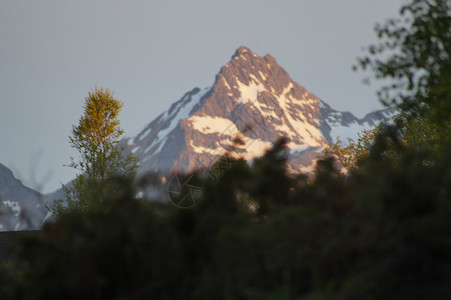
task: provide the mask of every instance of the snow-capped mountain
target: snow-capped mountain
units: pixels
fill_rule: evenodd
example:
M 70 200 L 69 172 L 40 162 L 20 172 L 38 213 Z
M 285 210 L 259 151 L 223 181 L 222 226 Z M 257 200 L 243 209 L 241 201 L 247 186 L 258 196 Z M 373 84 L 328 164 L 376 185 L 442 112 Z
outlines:
M 164 172 L 172 170 L 189 171 L 199 167 L 208 167 L 228 149 L 237 136 L 243 141 L 233 150 L 237 156 L 249 159 L 262 155 L 279 136 L 287 136 L 290 140 L 288 146 L 291 154 L 289 165 L 292 171 L 311 172 L 314 160 L 328 143 L 338 137 L 343 141 L 357 138 L 357 133 L 365 129 L 370 129 L 393 114 L 393 110 L 387 109 L 371 113 L 360 119 L 348 112 L 338 112 L 290 78 L 287 72 L 268 54 L 262 58 L 245 47 L 239 47 L 229 62 L 219 71 L 212 86 L 202 89 L 196 88 L 188 92 L 181 98 L 134 136 L 126 137 L 122 142 L 128 145 L 140 159 L 142 172 L 153 170 Z
M 187 171 L 210 166 L 234 144 L 231 154 L 248 160 L 262 155 L 279 136 L 288 136 L 290 153 L 289 167 L 292 172 L 309 172 L 313 170 L 315 159 L 322 155 L 322 150 L 330 141 L 334 141 L 339 137 L 344 142 L 357 139 L 357 132 L 371 128 L 393 115 L 394 109 L 387 109 L 369 113 L 362 120 L 347 112 L 339 112 L 334 109 L 291 79 L 287 72 L 269 54 L 261 58 L 246 47 L 239 47 L 229 62 L 220 69 L 212 86 L 203 89 L 195 88 L 187 93 L 164 112 L 133 136 L 125 137 L 120 143 L 130 146 L 129 150 L 137 155 L 141 162 L 140 172 L 158 171 L 164 174 L 170 171 Z M 0 231 L 32 229 L 39 228 L 48 214 L 42 195 L 24 186 L 15 178 L 10 170 L 0 164 L 0 208 L 3 213 L 0 217 Z M 44 197 L 50 202 L 65 195 L 59 190 Z M 237 137 L 240 143 L 232 143 Z
M 44 205 L 42 195 L 39 193 L 23 185 L 19 180 L 15 178 L 13 174 L 8 168 L 1 164 L 0 165 L 0 231 L 11 231 L 35 229 L 40 228 L 42 221 L 48 212 Z

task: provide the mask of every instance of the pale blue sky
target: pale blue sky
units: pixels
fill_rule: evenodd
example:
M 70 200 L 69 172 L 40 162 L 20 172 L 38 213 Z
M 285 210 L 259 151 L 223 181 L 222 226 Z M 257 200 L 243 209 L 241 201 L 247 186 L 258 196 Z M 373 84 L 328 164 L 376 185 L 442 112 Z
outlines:
M 36 183 L 45 183 L 42 189 L 46 192 L 53 191 L 76 174 L 64 165 L 76 154 L 68 144 L 71 127 L 81 117 L 84 98 L 95 85 L 108 87 L 126 104 L 120 117 L 122 126 L 127 134 L 148 123 L 186 92 L 197 86 L 202 88 L 211 85 L 220 67 L 226 63 L 241 44 L 260 55 L 271 54 L 290 75 L 296 81 L 338 110 L 348 110 L 359 116 L 381 107 L 376 98 L 374 89 L 361 84 L 364 73 L 356 73 L 351 70 L 357 56 L 362 55 L 362 47 L 376 41 L 373 29 L 375 23 L 396 15 L 403 0 L 280 0 L 276 1 L 256 0 L 233 0 L 225 1 L 203 0 L 192 1 L 86 0 L 69 1 L 59 0 L 1 0 L 0 6 L 0 136 L 2 143 L 0 150 L 0 162 L 11 168 L 28 185 L 36 187 Z

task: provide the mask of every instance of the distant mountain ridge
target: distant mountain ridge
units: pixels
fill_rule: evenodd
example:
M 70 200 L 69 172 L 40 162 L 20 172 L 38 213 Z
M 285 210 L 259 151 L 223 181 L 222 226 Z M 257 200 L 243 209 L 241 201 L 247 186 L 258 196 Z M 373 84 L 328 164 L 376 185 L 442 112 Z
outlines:
M 0 231 L 11 231 L 35 229 L 40 228 L 43 219 L 44 219 L 48 212 L 44 205 L 42 195 L 34 190 L 23 185 L 19 180 L 15 178 L 12 172 L 5 166 L 0 163 L 0 209 L 1 213 L 0 218 Z

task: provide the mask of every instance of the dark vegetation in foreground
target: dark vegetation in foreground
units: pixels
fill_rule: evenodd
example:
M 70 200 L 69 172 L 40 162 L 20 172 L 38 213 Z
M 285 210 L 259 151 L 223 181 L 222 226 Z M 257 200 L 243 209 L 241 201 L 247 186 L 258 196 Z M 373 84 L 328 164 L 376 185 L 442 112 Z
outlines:
M 451 299 L 451 77 L 451 2 L 441 0 L 412 0 L 402 11 L 407 23 L 391 22 L 377 28 L 382 44 L 369 48 L 369 56 L 361 60 L 361 67 L 373 69 L 378 77 L 393 79 L 393 84 L 381 93 L 382 100 L 398 104 L 402 114 L 389 126 L 382 126 L 364 151 L 360 151 L 345 175 L 332 157 L 319 160 L 314 177 L 288 175 L 285 166 L 285 140 L 281 138 L 268 153 L 250 166 L 242 160 L 235 161 L 216 183 L 200 178 L 204 188 L 202 202 L 190 209 L 181 209 L 171 204 L 135 198 L 142 185 L 129 176 L 107 179 L 116 192 L 85 211 L 73 210 L 62 213 L 39 232 L 19 238 L 11 254 L 13 258 L 1 265 L 0 292 L 1 299 L 342 299 Z M 394 55 L 387 58 L 386 51 L 397 49 Z M 333 151 L 345 155 L 353 152 Z
M 204 182 L 204 199 L 193 209 L 180 209 L 173 205 L 135 199 L 135 185 L 131 179 L 123 178 L 114 179 L 118 189 L 117 197 L 86 213 L 74 212 L 62 215 L 53 223 L 48 224 L 40 231 L 23 238 L 16 245 L 16 254 L 22 264 L 4 266 L 1 285 L 2 299 L 293 299 L 449 299 L 451 295 L 451 217 L 451 157 L 447 155 L 439 159 L 408 148 L 399 149 L 399 157 L 381 159 L 381 149 L 374 149 L 373 156 L 362 162 L 358 171 L 348 176 L 341 175 L 334 167 L 332 159 L 320 160 L 315 178 L 287 176 L 284 165 L 283 140 L 250 168 L 244 161 L 236 161 L 217 183 Z

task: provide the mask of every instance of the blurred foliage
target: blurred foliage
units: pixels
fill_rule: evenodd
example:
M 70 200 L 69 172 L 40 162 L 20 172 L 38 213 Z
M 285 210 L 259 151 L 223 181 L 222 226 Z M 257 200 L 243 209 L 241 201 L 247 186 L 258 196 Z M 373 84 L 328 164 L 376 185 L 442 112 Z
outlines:
M 451 295 L 451 157 L 439 156 L 403 145 L 395 158 L 373 153 L 360 162 L 360 168 L 344 176 L 335 168 L 333 159 L 319 160 L 314 178 L 310 179 L 301 175 L 293 177 L 286 173 L 284 148 L 286 141 L 282 139 L 264 156 L 250 165 L 239 159 L 215 183 L 205 178 L 203 200 L 192 209 L 180 209 L 169 203 L 154 202 L 136 198 L 137 188 L 134 179 L 120 178 L 111 179 L 118 188 L 117 195 L 97 208 L 84 213 L 77 211 L 64 214 L 38 232 L 23 238 L 16 246 L 17 258 L 26 263 L 5 284 L 10 299 L 213 299 L 449 299 Z M 384 152 L 384 142 L 378 142 L 374 151 Z M 433 164 L 423 164 L 424 160 L 433 161 Z
M 374 140 L 378 133 L 379 128 L 375 128 L 370 130 L 363 130 L 362 132 L 358 133 L 358 137 L 357 141 L 350 140 L 347 146 L 343 146 L 342 142 L 339 137 L 335 142 L 329 144 L 324 151 L 325 156 L 332 156 L 338 161 L 339 167 L 343 168 L 345 172 L 349 172 L 353 170 L 358 167 L 357 162 L 368 156 L 369 150 Z
M 379 39 L 379 43 L 367 47 L 367 55 L 359 59 L 359 67 L 372 70 L 377 78 L 391 79 L 379 92 L 380 99 L 388 104 L 393 102 L 402 103 L 405 109 L 412 112 L 412 108 L 417 107 L 420 103 L 427 104 L 433 102 L 433 98 L 421 98 L 423 94 L 428 92 L 432 86 L 438 86 L 443 78 L 444 70 L 449 70 L 450 65 L 451 41 L 451 15 L 450 10 L 451 0 L 411 0 L 402 7 L 398 18 L 388 20 L 383 24 L 377 24 L 375 29 Z
M 412 143 L 419 147 L 428 147 L 436 150 L 446 144 L 445 140 L 451 135 L 451 0 L 411 0 L 400 9 L 400 17 L 396 19 L 390 19 L 383 24 L 378 24 L 375 29 L 380 40 L 378 44 L 372 45 L 367 48 L 367 55 L 359 59 L 359 65 L 362 70 L 372 70 L 376 77 L 383 80 L 384 85 L 378 93 L 380 100 L 388 105 L 395 104 L 400 108 L 401 113 L 396 122 L 396 127 L 408 143 Z
M 363 155 L 358 154 L 351 172 L 342 175 L 332 156 L 318 161 L 313 177 L 287 174 L 286 165 L 286 139 L 281 139 L 262 157 L 254 160 L 251 165 L 242 160 L 236 160 L 214 181 L 198 176 L 203 188 L 202 200 L 192 209 L 180 209 L 168 202 L 147 201 L 144 197 L 135 197 L 143 187 L 130 177 L 110 178 L 109 183 L 117 189 L 109 198 L 83 213 L 77 210 L 64 213 L 40 231 L 23 238 L 15 245 L 14 254 L 21 263 L 0 274 L 0 299 L 290 299 L 307 300 L 342 299 L 451 299 L 451 135 L 447 135 L 451 98 L 445 85 L 450 79 L 447 57 L 449 48 L 439 33 L 448 28 L 449 1 L 412 1 L 402 12 L 411 14 L 406 30 L 390 36 L 401 49 L 397 55 L 403 55 L 388 63 L 395 77 L 406 72 L 414 81 L 407 80 L 406 93 L 418 87 L 418 93 L 407 98 L 413 106 L 401 105 L 402 116 L 393 125 L 381 126 Z M 419 67 L 430 72 L 426 80 L 415 81 Z M 381 64 L 381 76 L 390 76 L 390 69 L 383 69 Z M 427 43 L 426 32 L 432 44 Z

